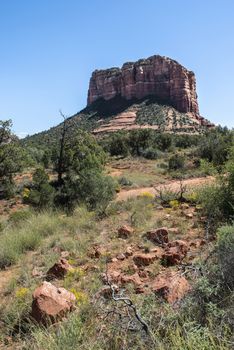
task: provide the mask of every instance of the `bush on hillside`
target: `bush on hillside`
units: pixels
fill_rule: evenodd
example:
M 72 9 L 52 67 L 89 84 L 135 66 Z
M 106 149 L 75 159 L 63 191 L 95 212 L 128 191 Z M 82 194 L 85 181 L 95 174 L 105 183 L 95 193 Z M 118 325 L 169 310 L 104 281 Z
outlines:
M 53 204 L 54 194 L 54 190 L 52 186 L 50 185 L 49 181 L 49 177 L 48 175 L 43 168 L 39 168 L 34 171 L 33 178 L 32 187 L 29 192 L 27 197 L 25 197 L 25 201 L 30 204 L 39 208 L 51 207 Z
M 218 238 L 217 249 L 219 261 L 221 273 L 225 283 L 227 287 L 228 288 L 233 291 L 234 289 L 234 273 L 233 275 L 234 267 L 234 225 L 230 226 L 224 226 L 219 229 L 217 235 Z
M 169 170 L 176 170 L 183 169 L 185 164 L 185 160 L 184 157 L 178 154 L 174 154 L 176 155 L 171 156 L 169 160 L 168 167 L 169 165 Z
M 14 195 L 15 187 L 14 180 L 14 176 L 16 173 L 21 171 L 26 158 L 26 154 L 19 144 L 17 137 L 13 135 L 11 130 L 12 124 L 11 120 L 5 121 L 0 121 L 0 197 L 8 199 Z

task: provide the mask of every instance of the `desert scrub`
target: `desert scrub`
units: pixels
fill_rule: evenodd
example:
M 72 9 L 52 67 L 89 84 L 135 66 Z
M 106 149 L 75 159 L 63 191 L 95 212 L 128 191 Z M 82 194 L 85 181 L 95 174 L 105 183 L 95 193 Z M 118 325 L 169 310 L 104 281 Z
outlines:
M 85 293 L 81 291 L 79 291 L 75 288 L 71 288 L 70 291 L 71 292 L 75 295 L 76 300 L 76 304 L 78 305 L 87 304 L 89 299 L 88 300 L 88 295 Z
M 149 200 L 149 202 L 152 202 L 154 200 L 155 196 L 151 193 L 146 191 L 146 192 L 141 193 L 139 196 L 141 198 L 146 199 L 144 200 Z
M 93 211 L 88 211 L 85 206 L 81 206 L 76 208 L 72 216 L 67 217 L 63 215 L 63 221 L 64 225 L 69 232 L 71 234 L 84 233 L 88 233 L 91 231 L 96 230 L 96 218 L 97 220 L 96 213 Z
M 35 214 L 31 216 L 31 218 L 24 222 L 24 224 L 19 227 L 10 225 L 5 228 L 0 237 L 0 268 L 6 267 L 16 263 L 20 256 L 27 251 L 31 250 L 35 250 L 40 244 L 43 238 L 54 234 L 55 232 L 62 231 L 62 227 L 58 216 L 54 213 L 48 213 Z
M 10 214 L 9 218 L 9 222 L 13 225 L 15 225 L 24 224 L 26 220 L 27 222 L 33 214 L 33 212 L 29 210 L 25 210 L 25 209 L 23 210 L 19 210 Z
M 144 196 L 139 196 L 136 200 L 135 198 L 134 204 L 130 212 L 130 220 L 132 225 L 136 228 L 146 228 L 149 223 L 149 222 L 153 215 L 153 211 L 154 207 L 152 198 L 147 195 L 147 196 L 142 195 Z
M 11 336 L 19 336 L 19 337 L 29 331 L 30 327 L 29 318 L 31 306 L 31 295 L 32 291 L 28 288 L 22 287 L 18 287 L 15 291 L 10 303 L 9 303 L 1 311 L 0 317 L 3 323 L 3 329 L 5 334 Z
M 175 210 L 179 208 L 180 204 L 178 200 L 174 199 L 175 200 L 171 200 L 169 203 L 170 207 Z
M 38 248 L 41 244 L 43 239 L 50 236 L 63 237 L 65 233 L 72 236 L 76 234 L 82 235 L 83 234 L 95 232 L 96 223 L 95 222 L 95 213 L 89 212 L 84 208 L 82 207 L 76 210 L 73 216 L 68 217 L 57 212 L 52 211 L 36 213 L 31 213 L 27 220 L 19 220 L 18 224 L 14 226 L 11 222 L 4 228 L 0 238 L 0 269 L 15 263 L 24 252 Z M 84 239 L 76 243 L 76 250 L 84 243 Z M 18 216 L 17 221 L 18 223 Z
M 27 343 L 25 349 L 30 350 L 39 350 L 43 349 L 50 350 L 72 350 L 77 349 L 98 350 L 102 350 L 102 347 L 98 344 L 96 339 L 97 337 L 96 331 L 97 321 L 95 313 L 91 306 L 85 304 L 79 307 L 79 312 L 74 313 L 65 321 L 59 325 L 59 328 L 51 328 L 47 330 L 38 327 L 34 327 L 34 328 L 29 341 Z
M 187 201 L 192 204 L 196 204 L 198 201 L 198 193 L 194 191 L 193 192 L 189 192 L 185 194 L 185 197 L 186 201 Z
M 64 280 L 64 286 L 66 289 L 71 288 L 74 283 L 74 282 L 78 282 L 85 274 L 84 270 L 82 268 L 76 267 L 78 268 L 74 268 L 68 272 Z

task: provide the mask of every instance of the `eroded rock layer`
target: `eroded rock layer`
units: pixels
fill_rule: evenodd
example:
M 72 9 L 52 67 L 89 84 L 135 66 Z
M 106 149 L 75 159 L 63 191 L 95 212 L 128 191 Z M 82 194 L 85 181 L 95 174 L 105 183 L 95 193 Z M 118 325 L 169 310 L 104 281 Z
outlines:
M 95 70 L 90 80 L 88 95 L 88 105 L 101 98 L 105 100 L 109 100 L 118 95 L 128 100 L 135 99 L 141 99 L 147 96 L 152 95 L 162 102 L 172 106 L 182 113 L 192 113 L 199 118 L 199 111 L 196 90 L 196 82 L 194 73 L 188 70 L 177 62 L 169 58 L 156 55 L 146 59 L 142 59 L 135 62 L 126 63 L 120 68 L 113 68 L 105 70 Z

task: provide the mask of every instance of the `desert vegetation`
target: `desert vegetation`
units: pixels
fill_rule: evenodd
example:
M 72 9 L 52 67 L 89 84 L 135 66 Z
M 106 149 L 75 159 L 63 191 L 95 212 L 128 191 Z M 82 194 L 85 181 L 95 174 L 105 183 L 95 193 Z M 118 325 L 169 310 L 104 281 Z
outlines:
M 148 129 L 114 133 L 97 140 L 86 131 L 78 130 L 71 138 L 67 131 L 62 138 L 62 125 L 58 138 L 51 144 L 43 138 L 32 141 L 20 141 L 12 134 L 10 122 L 0 122 L 0 173 L 1 193 L 0 250 L 0 292 L 1 296 L 0 317 L 0 343 L 3 349 L 96 349 L 104 350 L 131 349 L 149 349 L 224 350 L 233 348 L 233 307 L 234 229 L 233 225 L 234 205 L 234 154 L 233 131 L 219 127 L 200 135 L 183 135 L 159 133 Z M 69 296 L 61 313 L 50 314 L 47 307 L 41 303 L 40 294 L 45 296 L 45 285 L 60 294 Z M 134 189 L 135 196 L 127 196 Z

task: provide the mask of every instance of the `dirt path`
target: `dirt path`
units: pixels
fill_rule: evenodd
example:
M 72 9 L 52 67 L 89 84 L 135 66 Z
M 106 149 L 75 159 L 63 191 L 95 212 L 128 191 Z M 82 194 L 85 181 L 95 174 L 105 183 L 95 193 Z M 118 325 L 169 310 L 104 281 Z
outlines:
M 176 191 L 180 189 L 180 184 L 181 182 L 177 180 L 173 180 L 161 185 L 160 185 L 152 187 L 146 187 L 134 189 L 126 190 L 122 190 L 118 193 L 117 197 L 117 201 L 121 201 L 126 200 L 132 197 L 136 197 L 141 194 L 145 192 L 146 192 L 150 193 L 154 195 L 161 189 Z M 201 186 L 212 182 L 214 181 L 214 177 L 210 176 L 206 176 L 208 177 L 201 177 L 184 180 L 183 181 L 183 185 L 185 185 L 189 188 Z

